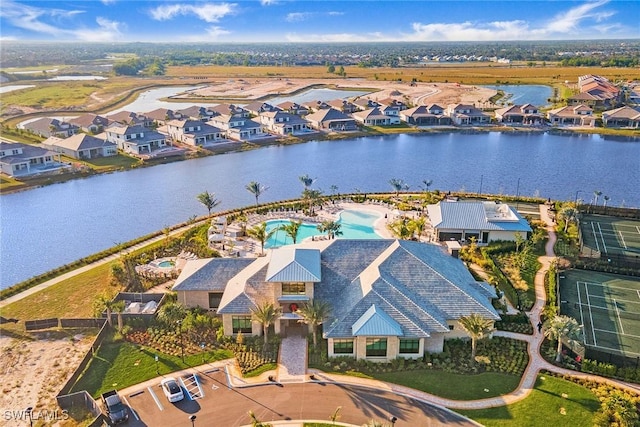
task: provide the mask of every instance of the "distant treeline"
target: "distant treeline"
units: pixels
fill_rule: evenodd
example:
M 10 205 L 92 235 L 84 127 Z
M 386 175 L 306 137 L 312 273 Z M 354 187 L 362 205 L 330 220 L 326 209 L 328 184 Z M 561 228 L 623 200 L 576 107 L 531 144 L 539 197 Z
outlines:
M 603 59 L 592 57 L 575 57 L 571 58 L 567 58 L 561 61 L 561 66 L 588 66 L 611 67 L 637 67 L 640 63 L 640 59 L 636 57 L 635 58 L 621 57 L 615 57 L 607 59 Z

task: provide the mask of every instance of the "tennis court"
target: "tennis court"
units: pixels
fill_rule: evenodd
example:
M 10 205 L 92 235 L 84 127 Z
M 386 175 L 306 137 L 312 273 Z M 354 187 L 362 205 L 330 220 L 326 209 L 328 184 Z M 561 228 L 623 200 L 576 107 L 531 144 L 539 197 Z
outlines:
M 582 270 L 569 270 L 560 274 L 560 287 L 561 313 L 574 318 L 583 326 L 584 342 L 586 347 L 602 352 L 618 354 L 626 357 L 633 358 L 640 356 L 640 281 L 628 277 Z
M 633 257 L 640 255 L 640 221 L 599 215 L 585 215 L 580 222 L 580 227 L 582 235 L 582 253 L 588 256 L 592 256 L 596 254 L 605 255 L 609 254 Z

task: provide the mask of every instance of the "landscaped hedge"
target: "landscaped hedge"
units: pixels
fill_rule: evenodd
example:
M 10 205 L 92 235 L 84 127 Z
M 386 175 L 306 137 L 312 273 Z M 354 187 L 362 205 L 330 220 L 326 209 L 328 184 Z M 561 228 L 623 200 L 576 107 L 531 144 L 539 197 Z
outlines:
M 636 383 L 640 382 L 640 368 L 628 367 L 619 367 L 609 363 L 599 362 L 595 360 L 583 359 L 581 366 L 581 372 L 591 373 L 607 377 L 615 378 Z
M 501 315 L 501 320 L 495 322 L 495 327 L 499 330 L 506 331 L 531 335 L 533 334 L 533 326 L 528 316 L 522 313 L 512 315 L 506 314 Z

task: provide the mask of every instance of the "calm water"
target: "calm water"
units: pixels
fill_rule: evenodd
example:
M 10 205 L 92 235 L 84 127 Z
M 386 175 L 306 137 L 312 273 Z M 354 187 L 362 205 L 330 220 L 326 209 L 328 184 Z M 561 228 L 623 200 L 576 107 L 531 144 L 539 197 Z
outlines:
M 377 239 L 382 238 L 374 231 L 373 224 L 380 216 L 376 214 L 348 210 L 341 213 L 338 221 L 341 225 L 341 229 L 342 235 L 336 238 L 357 239 Z M 326 233 L 319 232 L 316 224 L 303 223 L 298 230 L 297 242 L 301 242 L 306 239 L 313 236 L 326 235 Z M 283 231 L 277 230 L 265 244 L 265 248 L 293 244 L 292 239 Z M 267 222 L 267 230 L 268 232 L 284 224 L 291 223 L 287 220 L 276 220 Z
M 244 187 L 253 179 L 271 188 L 260 198 L 261 203 L 300 196 L 303 188 L 297 177 L 306 174 L 318 178 L 314 187 L 330 194 L 331 185 L 337 185 L 340 192 L 390 191 L 389 178 L 401 178 L 415 191 L 424 179 L 434 180 L 431 189 L 479 192 L 481 184 L 483 193 L 534 195 L 572 201 L 579 190 L 579 198 L 589 201 L 595 189 L 610 197 L 609 205 L 640 207 L 640 143 L 606 139 L 597 135 L 560 136 L 548 134 L 444 133 L 428 135 L 400 135 L 336 141 L 319 141 L 296 145 L 267 147 L 258 150 L 220 155 L 76 180 L 0 197 L 0 284 L 5 287 L 82 257 L 185 220 L 194 215 L 205 215 L 207 210 L 196 200 L 196 195 L 206 190 L 214 193 L 221 202 L 218 210 L 254 204 L 254 197 Z
M 35 85 L 7 85 L 5 86 L 0 86 L 0 94 L 2 93 L 6 93 L 17 90 L 33 87 L 35 87 Z
M 505 93 L 505 97 L 500 100 L 499 103 L 524 104 L 529 103 L 535 106 L 541 107 L 549 105 L 548 99 L 553 96 L 553 90 L 550 86 L 540 85 L 491 85 L 483 87 L 486 87 L 497 90 L 501 90 Z

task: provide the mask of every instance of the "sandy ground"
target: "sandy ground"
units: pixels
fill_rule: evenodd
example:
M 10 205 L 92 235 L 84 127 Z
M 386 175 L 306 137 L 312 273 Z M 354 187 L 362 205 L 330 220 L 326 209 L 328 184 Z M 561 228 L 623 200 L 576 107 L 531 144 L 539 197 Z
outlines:
M 0 398 L 0 424 L 8 426 L 18 425 L 23 426 L 24 422 L 15 421 L 8 411 L 19 411 L 31 406 L 36 411 L 54 411 L 58 408 L 55 397 L 59 391 L 66 382 L 90 347 L 94 337 L 82 335 L 69 336 L 61 331 L 32 333 L 33 340 L 14 338 L 3 334 L 0 338 L 0 376 L 2 380 L 2 392 Z
M 369 97 L 375 100 L 382 100 L 388 98 L 392 98 L 409 100 L 413 105 L 424 105 L 435 103 L 445 107 L 449 104 L 461 103 L 470 104 L 481 103 L 483 107 L 488 105 L 489 98 L 496 94 L 495 90 L 481 87 L 461 85 L 454 83 L 416 83 L 412 85 L 406 82 L 375 81 L 351 79 L 338 80 L 334 79 L 296 79 L 280 78 L 266 79 L 232 79 L 225 81 L 211 84 L 203 88 L 188 91 L 173 98 L 176 99 L 182 98 L 217 97 L 243 98 L 248 102 L 271 95 L 276 96 L 285 96 L 315 85 L 324 85 L 337 89 L 376 89 Z

